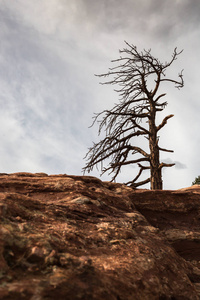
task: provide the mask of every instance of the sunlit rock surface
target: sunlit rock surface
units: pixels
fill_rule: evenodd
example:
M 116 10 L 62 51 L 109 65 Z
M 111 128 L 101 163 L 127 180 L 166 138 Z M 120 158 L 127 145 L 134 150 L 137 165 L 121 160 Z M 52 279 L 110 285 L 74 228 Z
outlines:
M 186 189 L 174 191 L 165 191 L 133 190 L 121 184 L 103 182 L 96 178 L 87 176 L 49 175 L 42 173 L 33 174 L 27 173 L 16 173 L 14 174 L 0 174 L 0 299 L 9 300 L 21 299 L 40 300 L 69 299 L 73 300 L 80 299 L 139 300 L 150 299 L 199 299 L 200 289 L 200 187 L 196 186 Z

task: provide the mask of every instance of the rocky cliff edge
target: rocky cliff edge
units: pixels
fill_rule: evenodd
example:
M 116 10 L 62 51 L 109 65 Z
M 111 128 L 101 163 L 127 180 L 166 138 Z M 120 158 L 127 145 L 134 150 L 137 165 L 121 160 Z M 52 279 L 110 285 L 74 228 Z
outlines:
M 133 190 L 122 184 L 103 182 L 96 178 L 87 176 L 49 175 L 42 173 L 17 173 L 13 174 L 0 174 L 0 299 L 5 300 L 27 299 L 34 300 L 50 300 L 107 299 L 112 300 L 195 299 L 199 299 L 200 291 L 200 186 L 174 191 L 163 191 Z

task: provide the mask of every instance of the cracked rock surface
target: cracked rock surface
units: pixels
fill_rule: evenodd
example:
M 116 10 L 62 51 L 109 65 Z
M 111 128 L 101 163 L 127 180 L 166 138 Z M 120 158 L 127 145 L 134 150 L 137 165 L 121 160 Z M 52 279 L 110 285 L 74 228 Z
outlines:
M 72 300 L 85 299 L 119 300 L 188 299 L 199 299 L 200 291 L 200 187 L 196 186 L 186 189 L 174 191 L 163 191 L 133 190 L 121 184 L 105 182 L 91 176 L 49 175 L 42 173 L 16 173 L 12 174 L 0 174 L 0 299 L 8 300 L 25 299 L 35 300 L 66 299 Z

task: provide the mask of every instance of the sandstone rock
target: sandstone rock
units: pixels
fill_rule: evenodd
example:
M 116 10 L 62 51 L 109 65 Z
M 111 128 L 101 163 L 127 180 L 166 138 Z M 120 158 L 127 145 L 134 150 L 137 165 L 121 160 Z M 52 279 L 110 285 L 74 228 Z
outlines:
M 34 174 L 21 172 L 12 174 L 0 174 L 0 299 L 5 300 L 27 299 L 34 300 L 67 299 L 71 300 L 86 299 L 150 300 L 159 299 L 199 299 L 200 289 L 200 252 L 199 243 L 200 199 L 197 189 L 173 191 L 161 191 L 133 190 L 119 183 L 103 182 L 94 177 L 88 176 L 50 175 L 39 173 Z
M 70 201 L 71 203 L 80 204 L 92 204 L 91 198 L 90 200 L 88 197 L 79 197 Z

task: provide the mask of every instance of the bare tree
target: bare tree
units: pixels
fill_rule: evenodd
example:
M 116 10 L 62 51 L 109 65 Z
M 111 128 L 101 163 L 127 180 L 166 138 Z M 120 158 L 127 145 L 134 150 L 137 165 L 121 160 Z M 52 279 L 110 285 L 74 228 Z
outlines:
M 125 42 L 127 47 L 120 51 L 120 58 L 112 61 L 118 65 L 109 69 L 108 73 L 102 74 L 96 76 L 103 77 L 112 77 L 112 79 L 101 84 L 110 84 L 120 86 L 116 90 L 120 96 L 120 101 L 110 110 L 105 110 L 101 113 L 95 114 L 93 124 L 97 121 L 99 124 L 99 135 L 104 128 L 106 137 L 96 144 L 95 142 L 86 155 L 87 162 L 83 170 L 90 172 L 96 164 L 101 163 L 101 168 L 102 174 L 109 171 L 109 174 L 113 173 L 112 181 L 115 180 L 122 167 L 131 164 L 138 164 L 139 171 L 136 177 L 132 180 L 126 183 L 133 188 L 151 182 L 151 189 L 162 189 L 162 168 L 172 166 L 175 164 L 167 164 L 160 161 L 160 151 L 173 152 L 172 150 L 164 149 L 159 146 L 159 132 L 173 115 L 167 115 L 157 127 L 156 122 L 156 117 L 157 113 L 163 111 L 167 104 L 163 99 L 165 93 L 158 93 L 160 86 L 163 82 L 172 82 L 178 89 L 184 86 L 182 71 L 178 74 L 178 80 L 171 79 L 166 76 L 166 69 L 171 66 L 181 52 L 177 52 L 177 48 L 174 49 L 171 60 L 168 62 L 162 63 L 156 58 L 152 56 L 151 50 L 138 52 L 137 47 Z M 140 147 L 135 145 L 135 137 L 144 136 L 148 141 L 149 154 Z M 150 177 L 145 180 L 138 182 L 138 180 L 143 171 L 150 170 Z M 103 167 L 103 160 L 112 159 L 107 167 Z M 99 117 L 103 118 L 99 122 Z M 154 79 L 152 84 L 152 78 Z

